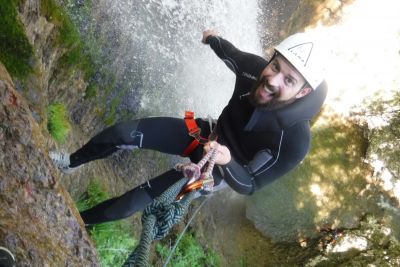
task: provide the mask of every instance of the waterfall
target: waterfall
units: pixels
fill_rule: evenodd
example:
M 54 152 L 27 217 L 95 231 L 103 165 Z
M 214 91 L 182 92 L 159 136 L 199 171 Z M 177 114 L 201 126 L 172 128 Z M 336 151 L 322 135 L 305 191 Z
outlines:
M 108 48 L 103 51 L 104 55 L 108 57 L 111 63 L 108 67 L 115 72 L 118 82 L 129 85 L 126 94 L 123 98 L 123 108 L 134 110 L 145 110 L 147 114 L 174 116 L 181 116 L 186 109 L 195 111 L 197 116 L 204 116 L 211 115 L 216 119 L 228 101 L 233 91 L 235 79 L 234 75 L 214 53 L 210 47 L 201 43 L 202 34 L 203 30 L 210 29 L 216 30 L 222 37 L 228 40 L 241 50 L 262 55 L 262 51 L 257 24 L 257 19 L 260 12 L 257 0 L 206 0 L 200 1 L 178 0 L 123 0 L 119 1 L 101 0 L 93 4 L 91 11 L 95 21 L 89 23 L 106 37 Z

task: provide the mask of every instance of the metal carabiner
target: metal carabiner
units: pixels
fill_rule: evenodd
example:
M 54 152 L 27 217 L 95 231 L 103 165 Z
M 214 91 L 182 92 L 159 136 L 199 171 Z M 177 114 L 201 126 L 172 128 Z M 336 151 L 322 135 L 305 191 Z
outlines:
M 195 191 L 203 189 L 210 184 L 215 182 L 214 181 L 212 177 L 210 178 L 200 179 L 192 183 L 186 185 L 181 191 L 178 195 L 176 199 L 179 200 L 181 200 L 184 196 L 184 195 L 193 191 Z

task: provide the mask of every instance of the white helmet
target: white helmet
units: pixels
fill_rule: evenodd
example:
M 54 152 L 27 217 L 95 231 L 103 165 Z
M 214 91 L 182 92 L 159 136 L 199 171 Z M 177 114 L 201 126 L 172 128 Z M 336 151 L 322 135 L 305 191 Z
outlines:
M 288 37 L 275 47 L 276 51 L 283 56 L 294 66 L 310 85 L 314 90 L 319 86 L 324 79 L 323 74 L 323 64 L 321 56 L 321 47 L 315 42 L 315 38 L 309 33 L 298 33 Z

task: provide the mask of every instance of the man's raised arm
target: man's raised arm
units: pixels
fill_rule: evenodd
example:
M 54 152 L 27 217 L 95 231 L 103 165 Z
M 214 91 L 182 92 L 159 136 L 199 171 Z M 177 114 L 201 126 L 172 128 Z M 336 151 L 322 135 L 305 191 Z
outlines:
M 253 54 L 244 52 L 238 49 L 232 44 L 228 41 L 219 36 L 215 31 L 209 30 L 205 30 L 203 34 L 202 42 L 205 44 L 209 44 L 219 58 L 221 58 L 226 65 L 237 75 L 242 75 L 245 71 L 245 73 L 249 73 L 254 76 L 258 77 L 260 71 L 266 66 L 267 62 L 264 58 Z

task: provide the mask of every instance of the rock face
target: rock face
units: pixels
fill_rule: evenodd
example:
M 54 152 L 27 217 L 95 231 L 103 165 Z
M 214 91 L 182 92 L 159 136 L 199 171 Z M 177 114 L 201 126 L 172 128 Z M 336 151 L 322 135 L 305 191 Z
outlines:
M 97 256 L 73 202 L 58 181 L 56 171 L 47 155 L 48 151 L 45 137 L 41 133 L 39 127 L 33 118 L 26 102 L 14 88 L 13 82 L 2 64 L 0 64 L 0 199 L 0 244 L 8 249 L 15 255 L 18 266 L 98 266 Z
M 26 99 L 31 110 L 40 116 L 39 121 L 45 121 L 45 109 L 48 104 L 52 102 L 62 102 L 67 106 L 73 122 L 86 125 L 80 129 L 90 132 L 97 127 L 99 122 L 92 116 L 94 106 L 83 100 L 87 84 L 84 80 L 84 74 L 76 67 L 70 68 L 61 65 L 60 60 L 70 49 L 56 42 L 60 33 L 60 27 L 52 23 L 50 19 L 41 14 L 41 1 L 33 0 L 27 0 L 21 2 L 19 6 L 19 18 L 24 26 L 26 35 L 33 48 L 35 56 L 34 67 L 36 73 L 26 78 L 26 81 L 17 81 L 21 88 L 17 87 Z
M 275 241 L 293 242 L 306 238 L 314 238 L 320 235 L 321 229 L 354 228 L 358 227 L 360 219 L 366 211 L 373 213 L 378 210 L 376 204 L 373 200 L 375 196 L 368 185 L 372 171 L 366 164 L 361 161 L 361 157 L 365 156 L 365 145 L 367 141 L 363 137 L 363 132 L 360 127 L 340 119 L 330 119 L 324 123 L 320 122 L 313 127 L 313 134 L 312 149 L 299 167 L 287 175 L 256 193 L 249 199 L 247 207 L 247 215 L 255 224 L 258 229 Z M 354 136 L 351 140 L 346 136 Z
M 285 25 L 280 34 L 284 36 L 303 31 L 306 28 L 312 28 L 318 25 L 333 25 L 339 22 L 343 14 L 344 9 L 348 6 L 352 4 L 355 0 L 323 0 L 319 1 L 309 0 L 300 0 L 298 6 L 291 16 L 287 18 Z
M 347 233 L 360 228 L 367 215 L 373 217 L 390 230 L 391 235 L 398 239 L 399 235 L 399 198 L 398 189 L 399 184 L 396 173 L 398 169 L 398 153 L 398 142 L 396 137 L 398 121 L 394 122 L 385 133 L 377 129 L 369 130 L 352 117 L 343 118 L 339 120 L 334 118 L 341 116 L 337 113 L 340 108 L 328 100 L 324 110 L 313 128 L 313 140 L 312 149 L 300 166 L 291 173 L 256 193 L 247 200 L 246 215 L 265 236 L 269 237 L 275 242 L 298 242 L 305 246 L 311 243 L 306 240 L 315 239 L 330 233 L 346 229 Z M 302 0 L 281 31 L 285 35 L 296 32 L 305 28 L 314 28 L 318 25 L 333 25 L 347 11 L 353 1 L 338 1 L 334 0 L 318 1 Z M 381 118 L 397 109 L 393 102 L 385 103 L 390 109 L 378 108 L 380 100 L 366 109 L 369 113 L 375 109 L 384 114 L 374 114 Z M 374 170 L 365 162 L 371 162 L 371 155 L 375 156 L 379 168 Z M 367 232 L 372 232 L 371 227 L 358 234 L 359 240 L 364 240 Z M 381 241 L 368 240 L 368 248 L 372 247 Z M 330 93 L 334 90 L 338 91 L 337 86 L 329 86 Z M 338 97 L 340 102 L 346 97 Z M 384 165 L 391 168 L 385 170 Z

